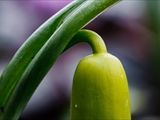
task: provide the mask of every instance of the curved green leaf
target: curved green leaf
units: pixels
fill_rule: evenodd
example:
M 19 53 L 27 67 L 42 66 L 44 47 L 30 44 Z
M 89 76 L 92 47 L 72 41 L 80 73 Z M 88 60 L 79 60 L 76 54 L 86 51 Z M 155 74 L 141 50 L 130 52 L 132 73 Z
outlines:
M 22 75 L 28 65 L 32 60 L 40 49 L 46 42 L 50 37 L 63 22 L 67 15 L 68 15 L 72 12 L 84 2 L 86 0 L 82 0 L 78 1 L 75 1 L 70 4 L 53 16 L 37 29 L 26 41 L 20 48 L 16 53 L 10 62 L 5 69 L 0 78 L 0 115 L 4 107 L 5 103 L 7 100 L 14 87 Z
M 63 24 L 61 24 L 58 28 L 52 35 L 49 39 L 35 56 L 33 60 L 30 62 L 22 76 L 16 85 L 4 108 L 4 110 L 2 118 L 4 119 L 17 120 L 19 116 L 27 103 L 31 97 L 37 87 L 41 81 L 50 69 L 56 60 L 65 48 L 73 36 L 84 26 L 107 8 L 119 0 L 91 0 L 93 1 L 87 0 L 89 1 L 86 1 L 73 12 L 65 19 Z

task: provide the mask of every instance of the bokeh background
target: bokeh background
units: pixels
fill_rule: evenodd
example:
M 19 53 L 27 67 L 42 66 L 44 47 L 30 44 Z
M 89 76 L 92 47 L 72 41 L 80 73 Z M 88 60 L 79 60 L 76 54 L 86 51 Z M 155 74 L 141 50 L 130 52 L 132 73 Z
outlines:
M 160 120 L 160 73 L 160 1 L 156 0 L 124 0 L 122 1 L 106 11 L 92 22 L 85 27 L 86 28 L 95 31 L 102 36 L 106 44 L 108 51 L 119 58 L 124 66 L 127 75 L 130 91 L 132 119 L 135 120 Z M 90 46 L 84 43 L 82 43 L 75 46 L 63 54 L 59 58 L 39 86 L 24 110 L 19 120 L 39 120 L 43 119 L 50 120 L 69 120 L 70 104 L 70 97 L 72 82 L 74 71 L 80 59 L 92 53 Z M 5 67 L 18 49 L 23 43 L 39 26 L 63 7 L 71 2 L 71 0 L 27 0 L 21 1 L 11 0 L 2 0 L 0 3 L 0 74 L 2 73 Z

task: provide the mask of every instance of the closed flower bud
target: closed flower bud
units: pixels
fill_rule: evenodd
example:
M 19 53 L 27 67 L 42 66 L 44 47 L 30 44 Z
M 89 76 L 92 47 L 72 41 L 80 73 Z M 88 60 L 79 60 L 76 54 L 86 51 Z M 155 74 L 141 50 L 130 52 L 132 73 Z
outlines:
M 84 58 L 80 61 L 77 67 L 74 75 L 72 88 L 71 103 L 71 120 L 79 120 L 77 119 L 84 120 L 102 120 L 100 119 L 107 120 L 129 120 L 131 119 L 130 114 L 130 101 L 128 85 L 126 75 L 122 65 L 120 61 L 114 56 L 106 52 L 101 52 L 103 53 L 95 53 Z

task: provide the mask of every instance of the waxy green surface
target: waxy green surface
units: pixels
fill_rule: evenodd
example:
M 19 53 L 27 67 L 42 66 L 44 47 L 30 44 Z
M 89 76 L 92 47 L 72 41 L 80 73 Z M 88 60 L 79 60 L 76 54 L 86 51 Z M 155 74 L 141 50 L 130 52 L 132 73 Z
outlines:
M 84 119 L 91 120 L 97 120 L 101 119 L 106 120 L 129 120 L 131 119 L 130 114 L 130 101 L 128 85 L 126 75 L 122 65 L 120 61 L 114 56 L 106 52 L 107 53 L 99 53 L 93 54 L 82 59 L 79 63 L 76 69 L 74 76 L 72 89 L 71 104 L 71 120 L 75 120 L 79 119 L 84 120 Z
M 70 42 L 66 49 L 70 48 L 71 46 L 81 42 L 86 42 L 91 46 L 93 54 L 86 57 L 81 60 L 78 65 L 75 72 L 73 80 L 71 100 L 71 120 L 85 120 L 83 119 L 92 120 L 97 120 L 101 119 L 106 120 L 130 120 L 131 118 L 130 105 L 130 99 L 128 85 L 126 75 L 123 67 L 119 59 L 112 55 L 107 52 L 106 46 L 102 38 L 96 33 L 92 31 L 88 30 L 80 30 L 73 38 Z

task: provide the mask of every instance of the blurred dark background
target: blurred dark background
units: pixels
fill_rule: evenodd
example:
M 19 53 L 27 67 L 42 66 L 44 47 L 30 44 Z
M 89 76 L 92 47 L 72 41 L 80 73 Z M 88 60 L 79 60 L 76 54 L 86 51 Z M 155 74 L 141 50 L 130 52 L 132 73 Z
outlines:
M 160 120 L 160 97 L 159 93 L 160 89 L 160 21 L 160 1 L 156 0 L 124 0 L 109 9 L 84 28 L 86 28 L 94 31 L 101 35 L 105 41 L 108 51 L 119 58 L 124 66 L 127 75 L 130 91 L 132 119 L 135 120 Z M 75 46 L 59 57 L 55 64 L 37 89 L 33 96 L 24 110 L 19 120 L 39 120 L 43 119 L 52 120 L 69 120 L 70 104 L 70 95 L 74 71 L 80 59 L 92 53 L 90 46 L 84 43 L 82 43 Z M 30 35 L 35 30 L 50 17 L 67 4 L 71 2 L 71 0 L 52 0 L 42 1 L 44 0 L 34 1 L 30 0 L 26 1 L 7 1 L 0 1 L 0 74 L 17 50 Z

